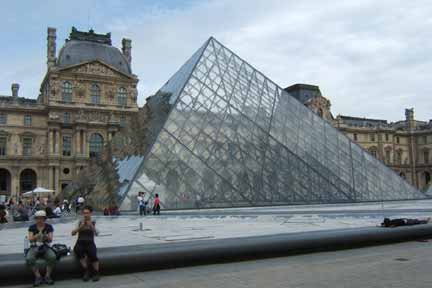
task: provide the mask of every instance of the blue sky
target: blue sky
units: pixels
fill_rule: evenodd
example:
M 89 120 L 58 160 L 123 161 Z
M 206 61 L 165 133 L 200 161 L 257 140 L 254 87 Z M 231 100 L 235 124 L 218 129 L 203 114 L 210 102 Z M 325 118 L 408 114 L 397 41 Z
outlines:
M 82 30 L 92 28 L 99 33 L 111 32 L 114 45 L 120 47 L 121 37 L 132 38 L 133 70 L 139 77 L 139 102 L 143 104 L 145 98 L 155 92 L 209 36 L 213 36 L 283 87 L 300 82 L 320 85 L 322 93 L 331 100 L 334 115 L 338 114 L 396 120 L 403 118 L 404 108 L 414 107 L 418 119 L 427 120 L 432 118 L 432 87 L 429 83 L 432 70 L 432 1 L 422 0 L 384 0 L 330 1 L 308 0 L 299 1 L 283 0 L 251 0 L 127 1 L 95 0 L 55 1 L 18 0 L 0 2 L 0 95 L 9 95 L 11 82 L 20 82 L 22 96 L 35 98 L 46 69 L 46 27 L 57 27 L 57 52 L 60 48 L 73 25 Z

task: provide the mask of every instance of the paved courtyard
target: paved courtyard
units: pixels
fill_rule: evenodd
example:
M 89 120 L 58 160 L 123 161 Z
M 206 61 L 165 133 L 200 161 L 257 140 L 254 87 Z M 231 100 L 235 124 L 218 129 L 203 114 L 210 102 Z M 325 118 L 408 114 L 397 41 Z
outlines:
M 126 215 L 118 217 L 97 217 L 97 224 L 102 233 L 96 240 L 98 247 L 111 247 L 131 245 L 166 243 L 173 243 L 181 241 L 220 239 L 238 237 L 244 237 L 336 229 L 341 229 L 376 226 L 382 221 L 383 217 L 427 217 L 432 215 L 432 200 L 414 201 L 385 203 L 384 207 L 379 203 L 348 205 L 317 205 L 251 208 L 219 209 L 180 211 L 168 211 L 160 216 L 152 216 L 140 217 L 136 215 Z M 0 254 L 23 253 L 24 239 L 29 223 L 13 223 L 4 227 L 0 232 Z M 75 217 L 53 221 L 55 230 L 55 243 L 62 243 L 72 246 L 76 240 L 69 235 L 76 222 Z
M 432 278 L 429 273 L 432 266 L 432 242 L 408 242 L 399 244 L 332 252 L 319 253 L 263 260 L 192 267 L 103 277 L 99 283 L 84 283 L 78 280 L 57 281 L 56 287 L 132 287 L 199 288 L 228 288 L 260 287 L 273 288 L 310 288 L 314 287 L 327 288 L 373 288 L 391 287 L 396 288 L 419 288 L 432 287 Z M 22 285 L 13 287 L 27 287 Z
M 216 209 L 180 211 L 168 211 L 159 216 L 152 216 L 140 217 L 136 215 L 126 215 L 118 217 L 97 217 L 97 224 L 102 234 L 96 238 L 98 247 L 113 247 L 131 245 L 166 243 L 173 243 L 181 241 L 220 239 L 238 237 L 244 237 L 336 229 L 341 229 L 376 226 L 382 221 L 383 217 L 428 217 L 432 215 L 432 200 L 419 201 L 395 202 L 385 203 L 384 207 L 379 203 L 347 205 L 314 205 L 252 208 Z M 0 231 L 0 254 L 23 253 L 24 239 L 29 223 L 13 223 L 5 226 Z M 76 240 L 69 235 L 76 222 L 76 218 L 72 217 L 53 221 L 55 230 L 55 243 L 63 243 L 72 246 Z

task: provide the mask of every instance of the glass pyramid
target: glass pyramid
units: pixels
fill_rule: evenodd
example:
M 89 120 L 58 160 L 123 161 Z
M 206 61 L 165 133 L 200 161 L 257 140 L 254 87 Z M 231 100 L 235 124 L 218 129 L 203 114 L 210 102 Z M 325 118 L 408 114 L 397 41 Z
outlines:
M 122 209 L 135 209 L 137 192 L 143 191 L 151 198 L 158 193 L 165 208 L 195 208 L 317 203 L 332 203 L 425 198 L 424 195 L 367 152 L 351 141 L 328 122 L 311 111 L 265 76 L 211 37 L 152 98 L 159 104 L 164 97 L 169 111 L 154 124 L 154 139 L 123 198 Z

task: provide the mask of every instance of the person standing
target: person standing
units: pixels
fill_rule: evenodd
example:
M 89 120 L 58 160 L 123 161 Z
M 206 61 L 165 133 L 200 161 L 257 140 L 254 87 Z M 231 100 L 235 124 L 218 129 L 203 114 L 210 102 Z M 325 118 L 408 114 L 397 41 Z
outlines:
M 146 207 L 145 196 L 144 192 L 139 192 L 138 195 L 137 199 L 139 208 L 139 212 L 141 216 L 146 215 Z
M 97 250 L 94 239 L 99 233 L 96 227 L 96 222 L 92 220 L 92 214 L 93 210 L 91 206 L 85 206 L 82 210 L 83 217 L 78 223 L 76 227 L 72 232 L 72 237 L 78 234 L 78 238 L 74 248 L 74 252 L 79 260 L 84 271 L 83 276 L 83 281 L 88 281 L 91 275 L 90 270 L 90 263 L 93 270 L 93 274 L 92 281 L 99 281 L 100 277 L 99 272 L 99 261 L 97 255 Z
M 82 206 L 83 208 L 85 200 L 84 197 L 81 195 L 80 194 L 77 198 L 76 203 L 76 214 L 78 214 L 78 213 L 81 208 Z
M 26 262 L 28 267 L 30 267 L 35 276 L 34 287 L 36 287 L 45 283 L 49 285 L 55 284 L 51 277 L 51 274 L 56 263 L 56 253 L 49 247 L 53 239 L 53 234 L 54 230 L 51 224 L 45 223 L 46 219 L 46 215 L 45 211 L 41 210 L 36 212 L 34 216 L 35 224 L 31 225 L 28 230 L 28 239 L 31 245 L 26 255 Z M 38 267 L 36 265 L 36 259 L 44 259 L 46 262 L 46 271 L 45 276 L 43 279 Z
M 8 223 L 7 217 L 7 213 L 6 206 L 4 204 L 0 204 L 0 224 L 3 224 Z
M 158 194 L 155 194 L 155 197 L 153 205 L 153 215 L 160 215 L 160 199 Z

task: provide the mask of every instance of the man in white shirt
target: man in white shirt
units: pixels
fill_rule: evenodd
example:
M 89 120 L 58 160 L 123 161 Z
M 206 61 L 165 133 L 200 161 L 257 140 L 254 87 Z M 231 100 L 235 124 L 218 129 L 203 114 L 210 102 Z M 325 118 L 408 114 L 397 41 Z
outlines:
M 54 208 L 53 212 L 56 217 L 61 217 L 62 209 L 61 211 L 60 205 L 57 205 L 55 209 Z

